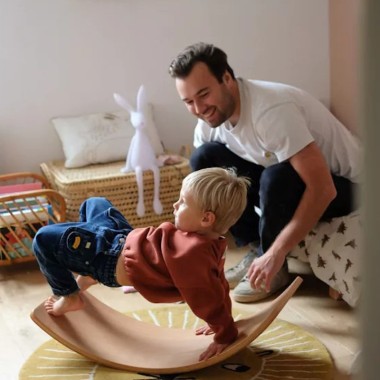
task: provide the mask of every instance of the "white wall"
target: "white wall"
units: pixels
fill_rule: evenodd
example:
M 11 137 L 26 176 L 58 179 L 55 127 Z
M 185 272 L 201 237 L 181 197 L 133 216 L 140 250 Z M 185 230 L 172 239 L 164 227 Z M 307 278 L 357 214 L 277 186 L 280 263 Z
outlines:
M 172 58 L 187 45 L 199 41 L 212 42 L 227 52 L 232 66 L 238 75 L 252 78 L 279 81 L 302 87 L 327 103 L 329 99 L 328 6 L 328 0 L 53 0 L 0 0 L 0 173 L 38 169 L 38 164 L 43 161 L 63 158 L 63 153 L 57 136 L 49 121 L 53 117 L 117 110 L 112 98 L 112 92 L 120 92 L 133 102 L 139 85 L 145 83 L 151 102 L 156 106 L 156 120 L 162 140 L 167 148 L 177 150 L 183 144 L 191 144 L 194 119 L 187 112 L 177 96 L 173 81 L 166 72 Z

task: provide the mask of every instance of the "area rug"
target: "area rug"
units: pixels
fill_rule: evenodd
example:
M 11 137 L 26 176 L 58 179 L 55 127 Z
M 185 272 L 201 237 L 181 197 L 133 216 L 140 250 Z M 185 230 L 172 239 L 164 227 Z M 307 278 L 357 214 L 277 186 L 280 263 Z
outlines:
M 76 380 L 149 380 L 153 379 L 164 380 L 283 380 L 287 379 L 310 380 L 333 380 L 333 365 L 330 355 L 324 345 L 308 332 L 297 326 L 277 318 L 259 337 L 246 348 L 222 363 L 194 372 L 166 375 L 156 375 L 144 373 L 133 373 L 121 371 L 97 364 L 70 350 L 54 340 L 50 340 L 40 346 L 29 358 L 20 370 L 19 380 L 43 379 Z M 203 325 L 203 321 L 194 316 L 186 305 L 172 305 L 168 307 L 161 307 L 126 313 L 141 321 L 153 323 L 159 326 L 188 329 L 194 329 L 199 326 Z M 237 320 L 244 317 L 244 313 L 234 309 L 234 318 Z

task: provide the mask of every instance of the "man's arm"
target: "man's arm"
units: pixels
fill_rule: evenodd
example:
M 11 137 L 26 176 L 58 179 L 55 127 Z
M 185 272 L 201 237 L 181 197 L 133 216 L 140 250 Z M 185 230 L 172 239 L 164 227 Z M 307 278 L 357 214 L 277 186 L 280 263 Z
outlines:
M 305 191 L 295 212 L 292 218 L 277 237 L 271 246 L 264 255 L 254 261 L 249 270 L 248 274 L 252 288 L 257 288 L 264 284 L 267 291 L 269 291 L 272 279 L 276 275 L 283 265 L 287 255 L 307 234 L 317 223 L 330 203 L 336 197 L 336 191 L 330 171 L 324 158 L 320 150 L 314 142 L 312 142 L 289 159 L 290 163 L 305 183 Z

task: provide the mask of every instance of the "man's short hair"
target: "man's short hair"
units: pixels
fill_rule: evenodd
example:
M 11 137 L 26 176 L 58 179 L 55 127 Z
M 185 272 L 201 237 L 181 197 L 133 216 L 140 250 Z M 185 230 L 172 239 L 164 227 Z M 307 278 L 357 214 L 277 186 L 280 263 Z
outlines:
M 169 67 L 169 74 L 174 78 L 183 78 L 187 77 L 196 63 L 201 62 L 205 63 L 208 67 L 211 73 L 215 76 L 220 84 L 223 80 L 223 75 L 227 70 L 234 79 L 235 77 L 234 73 L 227 61 L 227 56 L 225 52 L 211 44 L 200 42 L 195 44 L 194 44 L 187 47 L 172 61 Z
M 235 224 L 242 214 L 247 205 L 247 189 L 250 183 L 247 177 L 239 177 L 234 169 L 230 168 L 229 169 L 214 167 L 197 170 L 191 173 L 183 180 L 183 188 L 191 194 L 197 204 L 203 212 L 212 211 L 215 215 L 215 222 L 213 229 L 217 232 L 223 234 L 227 232 L 231 226 Z

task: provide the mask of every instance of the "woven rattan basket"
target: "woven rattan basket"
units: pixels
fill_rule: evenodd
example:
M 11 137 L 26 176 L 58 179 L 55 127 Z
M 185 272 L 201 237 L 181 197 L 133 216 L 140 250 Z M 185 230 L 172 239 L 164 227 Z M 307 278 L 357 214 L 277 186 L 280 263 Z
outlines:
M 94 165 L 81 168 L 71 169 L 64 168 L 64 161 L 53 161 L 41 164 L 41 169 L 53 189 L 57 190 L 66 200 L 66 220 L 71 221 L 77 221 L 79 216 L 79 207 L 84 200 L 90 197 L 97 196 L 106 197 L 121 211 L 133 227 L 156 226 L 165 221 L 173 221 L 173 203 L 178 199 L 183 178 L 190 172 L 189 161 L 184 158 L 179 164 L 164 166 L 160 168 L 160 198 L 164 212 L 160 215 L 155 214 L 152 206 L 154 189 L 153 173 L 149 171 L 144 171 L 144 194 L 145 214 L 142 218 L 137 216 L 136 211 L 138 192 L 135 173 L 131 172 L 124 174 L 119 171 L 125 165 L 125 161 Z

